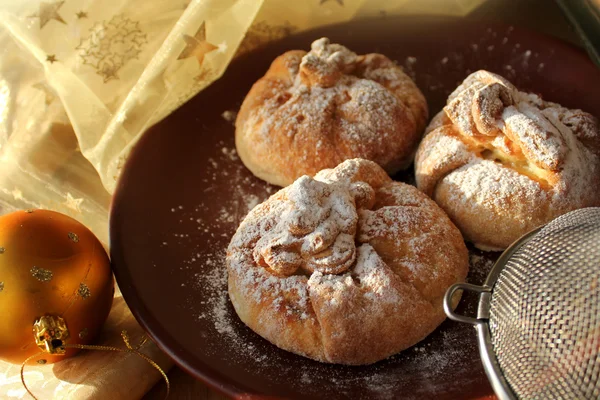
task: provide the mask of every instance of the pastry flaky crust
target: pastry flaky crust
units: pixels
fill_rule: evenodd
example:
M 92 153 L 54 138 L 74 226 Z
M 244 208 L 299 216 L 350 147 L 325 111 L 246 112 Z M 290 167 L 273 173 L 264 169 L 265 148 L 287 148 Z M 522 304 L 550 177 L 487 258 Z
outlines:
M 240 225 L 228 248 L 227 258 L 229 293 L 233 306 L 243 322 L 260 335 L 281 348 L 323 362 L 358 365 L 373 363 L 420 342 L 446 318 L 441 303 L 446 289 L 454 283 L 465 280 L 468 269 L 468 254 L 460 233 L 445 214 L 432 200 L 412 186 L 392 181 L 383 169 L 373 162 L 359 159 L 345 161 L 334 169 L 323 170 L 313 178 L 303 176 L 253 209 Z
M 446 107 L 432 120 L 420 145 L 415 160 L 417 186 L 436 201 L 448 214 L 461 231 L 465 238 L 484 250 L 501 250 L 529 231 L 573 209 L 600 205 L 600 134 L 597 118 L 580 110 L 567 109 L 557 104 L 544 101 L 536 95 L 519 91 L 506 79 L 486 71 L 479 71 L 469 76 L 449 97 Z
M 236 147 L 242 161 L 256 176 L 272 184 L 286 186 L 302 175 L 312 176 L 322 169 L 334 167 L 346 159 L 361 158 L 375 161 L 390 174 L 407 167 L 411 162 L 428 117 L 427 104 L 421 92 L 410 78 L 388 58 L 380 54 L 357 55 L 341 45 L 329 43 L 328 39 L 323 38 L 313 42 L 311 51 L 290 51 L 275 59 L 265 76 L 256 82 L 244 100 L 236 121 Z

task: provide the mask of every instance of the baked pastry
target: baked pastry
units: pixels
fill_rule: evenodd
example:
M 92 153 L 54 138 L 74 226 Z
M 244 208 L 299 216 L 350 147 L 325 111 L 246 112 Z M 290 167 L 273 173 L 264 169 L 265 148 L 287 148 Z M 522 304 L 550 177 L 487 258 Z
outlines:
M 228 248 L 227 257 L 229 296 L 236 311 L 243 322 L 260 335 L 281 348 L 322 362 L 346 364 L 370 364 L 418 343 L 446 318 L 441 303 L 446 289 L 454 283 L 465 280 L 468 269 L 468 253 L 459 231 L 435 203 L 413 186 L 392 181 L 381 167 L 370 161 L 353 158 L 334 168 L 321 171 L 314 178 L 303 176 L 253 209 L 240 225 Z
M 463 234 L 465 238 L 484 250 L 501 250 L 529 231 L 573 209 L 600 205 L 600 137 L 598 120 L 588 113 L 545 101 L 535 94 L 519 91 L 503 77 L 485 71 L 479 71 L 472 74 L 451 94 L 443 111 L 433 119 L 418 150 L 415 161 L 417 186 L 436 201 L 447 213 Z
M 289 51 L 275 59 L 267 73 L 255 83 L 243 102 L 236 121 L 236 147 L 242 161 L 254 175 L 272 184 L 286 186 L 304 174 L 312 176 L 322 169 L 334 167 L 346 159 L 362 158 L 374 161 L 391 174 L 410 165 L 428 117 L 427 104 L 422 94 L 412 80 L 388 58 L 380 54 L 357 55 L 339 44 L 330 44 L 328 39 L 322 38 L 312 43 L 312 51 Z

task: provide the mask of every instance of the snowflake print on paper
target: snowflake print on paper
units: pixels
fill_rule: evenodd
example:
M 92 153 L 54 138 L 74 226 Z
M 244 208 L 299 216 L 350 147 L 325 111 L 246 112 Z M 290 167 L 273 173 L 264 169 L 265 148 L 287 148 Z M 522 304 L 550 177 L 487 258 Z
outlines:
M 137 59 L 147 41 L 146 34 L 143 33 L 139 27 L 139 22 L 133 21 L 121 14 L 113 17 L 110 21 L 97 22 L 90 30 L 90 35 L 82 40 L 76 49 L 80 51 L 80 56 L 84 64 L 93 67 L 98 75 L 102 76 L 105 83 L 113 79 L 119 79 L 117 73 L 130 59 Z

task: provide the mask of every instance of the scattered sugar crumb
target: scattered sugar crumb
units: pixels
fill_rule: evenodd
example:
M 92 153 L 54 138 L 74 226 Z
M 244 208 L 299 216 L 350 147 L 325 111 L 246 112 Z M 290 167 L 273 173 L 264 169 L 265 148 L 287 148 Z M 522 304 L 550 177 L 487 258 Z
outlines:
M 231 110 L 227 110 L 222 113 L 221 117 L 227 121 L 227 122 L 234 123 L 237 117 L 237 111 Z

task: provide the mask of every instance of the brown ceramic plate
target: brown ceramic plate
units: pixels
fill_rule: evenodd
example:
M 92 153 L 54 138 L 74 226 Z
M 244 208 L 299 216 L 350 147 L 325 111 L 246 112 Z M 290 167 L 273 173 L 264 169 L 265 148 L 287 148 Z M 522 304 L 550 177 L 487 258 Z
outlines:
M 583 52 L 555 39 L 505 26 L 472 24 L 462 20 L 412 17 L 365 21 L 328 27 L 287 38 L 235 61 L 222 78 L 146 133 L 132 151 L 118 185 L 112 204 L 110 234 L 113 267 L 122 292 L 134 315 L 155 342 L 188 372 L 221 391 L 234 397 L 259 396 L 330 399 L 431 399 L 482 398 L 492 394 L 480 362 L 475 333 L 470 327 L 447 321 L 425 340 L 407 351 L 370 366 L 352 367 L 321 364 L 278 349 L 245 327 L 237 318 L 229 302 L 226 291 L 225 249 L 238 224 L 250 208 L 265 199 L 277 189 L 252 176 L 238 159 L 234 150 L 234 126 L 222 113 L 237 110 L 250 87 L 265 71 L 276 56 L 289 49 L 308 49 L 312 40 L 326 35 L 359 53 L 380 52 L 397 61 L 414 78 L 428 100 L 432 116 L 441 109 L 448 94 L 471 72 L 483 68 L 502 74 L 522 88 L 540 93 L 547 99 L 600 114 L 600 73 Z M 470 282 L 482 283 L 496 255 L 471 251 Z M 395 178 L 412 183 L 412 170 Z M 473 308 L 462 302 L 461 312 L 473 312 Z

